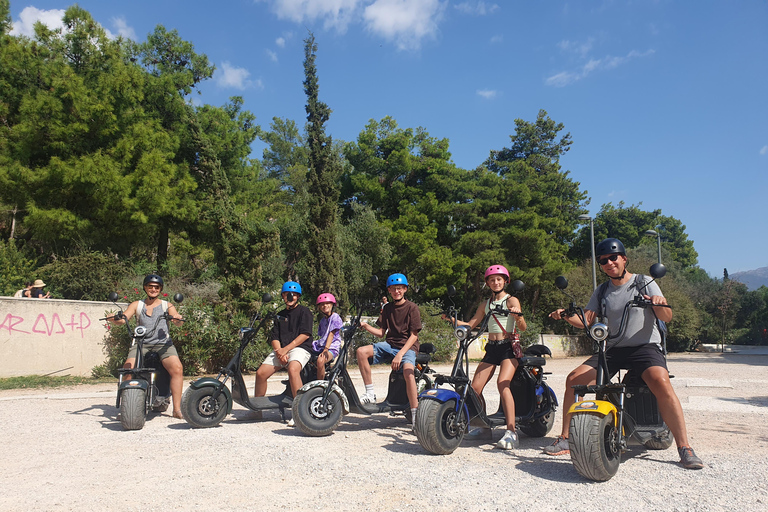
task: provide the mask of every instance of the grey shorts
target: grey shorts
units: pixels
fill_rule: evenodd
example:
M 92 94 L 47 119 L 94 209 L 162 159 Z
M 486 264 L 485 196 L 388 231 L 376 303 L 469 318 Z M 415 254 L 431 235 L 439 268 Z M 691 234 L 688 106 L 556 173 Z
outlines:
M 159 354 L 161 361 L 169 357 L 174 356 L 178 358 L 178 353 L 173 344 L 171 343 L 167 343 L 162 345 L 143 345 L 142 354 L 144 357 L 148 352 L 153 351 Z M 135 359 L 137 355 L 137 345 L 133 345 L 129 350 L 127 359 Z
M 311 357 L 311 353 L 304 349 L 299 347 L 290 350 L 288 354 L 289 356 L 289 362 L 296 361 L 300 362 L 302 369 L 308 363 Z M 273 350 L 265 359 L 263 363 L 269 365 L 279 368 L 287 367 L 276 356 L 275 352 Z

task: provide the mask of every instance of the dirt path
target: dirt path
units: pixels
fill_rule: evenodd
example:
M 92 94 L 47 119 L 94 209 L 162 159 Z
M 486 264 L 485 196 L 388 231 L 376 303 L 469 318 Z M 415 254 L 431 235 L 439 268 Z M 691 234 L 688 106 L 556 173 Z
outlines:
M 575 472 L 568 457 L 548 458 L 541 450 L 561 428 L 559 417 L 551 434 L 543 439 L 521 437 L 521 448 L 513 453 L 494 449 L 489 441 L 464 443 L 452 456 L 431 456 L 423 450 L 401 417 L 348 415 L 333 436 L 311 439 L 280 422 L 278 413 L 265 413 L 263 421 L 248 420 L 248 412 L 238 406 L 220 427 L 197 431 L 165 414 L 151 417 L 142 431 L 124 432 L 116 418 L 113 385 L 81 386 L 67 389 L 0 391 L 0 427 L 5 465 L 0 473 L 0 511 L 56 510 L 260 510 L 416 511 L 512 510 L 521 506 L 551 511 L 606 510 L 615 508 L 600 500 L 619 500 L 621 510 L 766 510 L 768 502 L 768 355 L 675 354 L 669 357 L 673 383 L 683 405 L 692 445 L 709 467 L 698 472 L 679 468 L 676 450 L 656 451 L 630 450 L 613 480 L 598 484 L 586 481 Z M 548 363 L 549 381 L 561 399 L 565 376 L 580 359 L 555 359 Z M 387 373 L 382 366 L 375 375 L 378 394 L 384 392 Z M 490 408 L 499 403 L 495 385 L 485 389 Z

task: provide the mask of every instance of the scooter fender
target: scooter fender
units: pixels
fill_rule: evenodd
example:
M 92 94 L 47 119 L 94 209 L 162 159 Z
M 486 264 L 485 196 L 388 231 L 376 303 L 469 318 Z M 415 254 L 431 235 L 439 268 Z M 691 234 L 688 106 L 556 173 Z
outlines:
M 297 397 L 311 389 L 318 387 L 323 389 L 327 389 L 330 383 L 325 380 L 317 380 L 306 383 L 297 393 Z M 334 383 L 331 391 L 335 393 L 340 397 L 343 408 L 343 414 L 345 415 L 350 413 L 350 409 L 349 402 L 343 390 L 338 385 Z
M 441 403 L 445 403 L 453 399 L 457 405 L 457 410 L 461 397 L 457 392 L 451 389 L 439 388 L 433 388 L 423 391 L 419 396 L 419 400 L 425 399 L 437 401 Z M 465 403 L 463 407 L 465 417 L 469 420 L 469 413 L 467 405 Z
M 205 377 L 192 381 L 188 385 L 194 389 L 200 389 L 206 387 L 210 387 L 217 388 L 221 385 L 221 381 L 217 379 L 210 377 Z M 231 392 L 227 386 L 222 386 L 222 392 L 226 397 L 228 406 L 227 407 L 227 414 L 231 413 L 233 405 L 233 401 L 232 397 Z
M 127 389 L 143 389 L 146 393 L 149 388 L 149 381 L 142 379 L 129 379 L 123 381 L 118 388 L 116 403 L 116 408 L 120 408 L 120 399 L 123 391 Z
M 586 401 L 575 402 L 570 408 L 568 412 L 570 414 L 587 413 L 596 413 L 602 416 L 613 415 L 614 423 L 616 423 L 618 419 L 618 410 L 611 402 L 600 400 L 584 400 Z

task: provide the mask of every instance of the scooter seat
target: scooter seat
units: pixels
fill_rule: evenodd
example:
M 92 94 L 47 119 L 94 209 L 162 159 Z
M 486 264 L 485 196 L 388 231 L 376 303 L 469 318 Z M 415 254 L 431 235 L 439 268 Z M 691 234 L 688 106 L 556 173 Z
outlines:
M 546 365 L 546 359 L 543 357 L 535 357 L 525 356 L 520 359 L 520 365 L 524 366 L 539 367 Z
M 551 350 L 546 345 L 540 344 L 534 344 L 526 348 L 524 352 L 527 355 L 543 357 L 543 356 L 547 355 L 551 357 L 552 355 Z

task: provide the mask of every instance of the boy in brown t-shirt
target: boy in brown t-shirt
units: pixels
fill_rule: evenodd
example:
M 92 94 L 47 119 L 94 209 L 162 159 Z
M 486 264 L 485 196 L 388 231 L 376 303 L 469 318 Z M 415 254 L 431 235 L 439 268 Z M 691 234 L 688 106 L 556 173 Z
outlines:
M 402 367 L 406 385 L 406 390 L 411 409 L 411 418 L 415 419 L 418 400 L 416 384 L 414 374 L 416 355 L 419 349 L 418 334 L 422 327 L 419 309 L 415 304 L 404 297 L 408 289 L 407 278 L 402 274 L 392 274 L 387 280 L 387 290 L 393 300 L 385 304 L 377 321 L 378 329 L 366 323 L 359 324 L 364 330 L 386 341 L 360 347 L 357 350 L 357 360 L 366 391 L 360 398 L 363 404 L 376 402 L 371 370 L 371 358 L 374 364 L 391 362 L 393 370 L 397 371 Z

